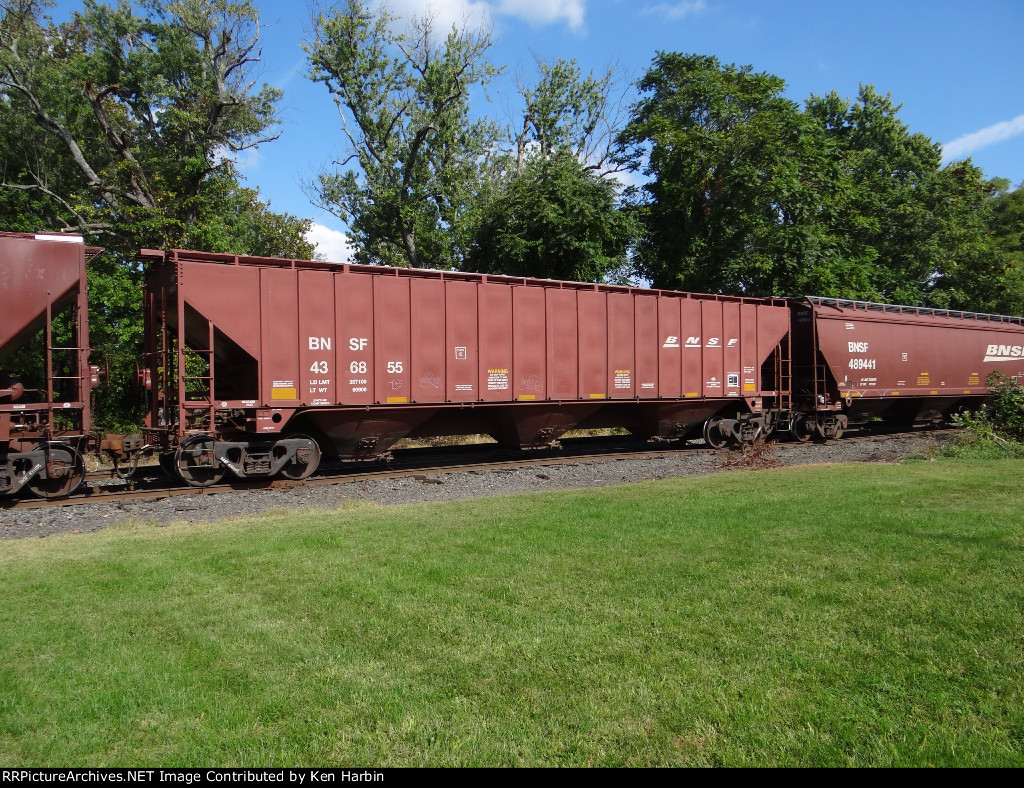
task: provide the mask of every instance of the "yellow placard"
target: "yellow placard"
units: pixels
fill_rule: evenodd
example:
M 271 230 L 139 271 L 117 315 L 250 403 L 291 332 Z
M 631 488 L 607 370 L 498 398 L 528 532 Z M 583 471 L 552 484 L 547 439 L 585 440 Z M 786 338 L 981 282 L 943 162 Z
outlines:
M 271 400 L 293 400 L 297 399 L 297 390 L 294 388 L 272 388 Z

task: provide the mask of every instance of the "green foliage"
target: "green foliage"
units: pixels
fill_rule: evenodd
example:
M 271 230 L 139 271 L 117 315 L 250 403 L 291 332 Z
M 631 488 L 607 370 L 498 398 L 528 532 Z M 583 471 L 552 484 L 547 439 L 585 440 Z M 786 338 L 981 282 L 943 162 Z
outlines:
M 621 139 L 633 148 L 634 157 L 648 156 L 645 171 L 652 179 L 633 200 L 645 230 L 635 258 L 640 272 L 658 286 L 757 295 L 822 295 L 980 311 L 1021 311 L 1024 277 L 1012 252 L 994 254 L 990 218 L 999 181 L 986 181 L 970 160 L 941 167 L 940 147 L 921 133 L 912 133 L 898 117 L 900 106 L 871 86 L 863 86 L 853 103 L 833 93 L 809 98 L 803 111 L 781 96 L 785 85 L 777 76 L 719 63 L 714 57 L 660 53 L 639 86 L 644 95 Z M 1001 236 L 1019 253 L 1020 225 L 1007 210 Z
M 522 171 L 507 182 L 498 184 L 477 209 L 480 215 L 466 257 L 465 268 L 471 271 L 594 282 L 603 281 L 610 273 L 626 264 L 625 250 L 635 231 L 633 216 L 618 210 L 614 183 L 589 171 L 568 153 L 556 153 L 549 156 L 531 155 L 524 164 Z
M 321 173 L 312 188 L 320 205 L 346 221 L 359 262 L 438 268 L 451 268 L 455 256 L 453 231 L 461 222 L 471 188 L 497 132 L 487 120 L 470 120 L 470 90 L 485 86 L 498 71 L 484 59 L 492 41 L 488 35 L 452 30 L 439 41 L 429 17 L 413 21 L 411 36 L 393 30 L 395 19 L 384 10 L 374 13 L 362 0 L 349 0 L 343 9 L 315 16 L 315 40 L 306 46 L 311 65 L 310 78 L 327 86 L 342 115 L 348 155 L 341 167 L 353 159 L 359 167 Z
M 795 104 L 782 96 L 784 81 L 767 73 L 754 73 L 750 67 L 722 66 L 715 57 L 660 52 L 638 87 L 644 96 L 633 109 L 633 118 L 620 137 L 637 158 L 646 153 L 645 173 L 653 178 L 634 202 L 645 231 L 637 250 L 637 270 L 656 286 L 699 291 L 756 294 L 780 293 L 794 286 L 801 276 L 786 251 L 814 242 L 798 225 L 807 197 L 817 186 L 806 171 L 817 138 Z
M 898 116 L 901 107 L 871 86 L 863 86 L 852 104 L 834 93 L 808 98 L 806 113 L 817 122 L 830 142 L 843 199 L 834 201 L 831 210 L 818 218 L 844 259 L 856 263 L 846 277 L 849 285 L 846 295 L 870 300 L 985 311 L 980 294 L 963 286 L 976 278 L 972 272 L 985 258 L 985 206 L 993 187 L 968 160 L 940 168 L 940 148 L 923 134 L 911 132 Z
M 490 169 L 475 196 L 463 233 L 463 270 L 592 282 L 605 281 L 628 269 L 627 249 L 639 230 L 634 216 L 619 209 L 618 184 L 611 176 L 617 164 L 611 138 L 613 78 L 610 72 L 602 77 L 584 76 L 575 61 L 556 60 L 553 64 L 538 63 L 539 79 L 535 85 L 519 87 L 524 102 L 522 128 L 512 136 L 513 149 L 492 158 Z
M 1024 385 L 1016 381 L 1010 380 L 995 372 L 989 376 L 989 384 L 994 386 L 992 390 L 994 404 L 994 419 L 999 430 L 1012 439 L 1019 441 L 1024 441 Z
M 35 0 L 10 0 L 0 21 L 0 125 L 22 132 L 34 130 L 22 143 L 4 152 L 7 177 L 4 187 L 6 206 L 25 216 L 12 194 L 22 193 L 41 203 L 36 226 L 78 231 L 109 248 L 117 247 L 129 255 L 141 247 L 181 246 L 205 232 L 203 225 L 209 222 L 238 181 L 230 155 L 273 138 L 266 131 L 276 122 L 275 107 L 281 92 L 267 86 L 253 92 L 250 79 L 258 54 L 258 14 L 249 3 L 226 0 L 145 0 L 137 10 L 123 0 L 114 6 L 86 0 L 83 10 L 61 26 L 48 21 Z
M 982 223 L 983 240 L 976 244 L 976 253 L 961 260 L 954 260 L 952 266 L 945 272 L 948 283 L 940 284 L 955 294 L 951 301 L 954 307 L 1001 314 L 1024 315 L 1024 189 L 1009 190 L 1007 180 L 994 179 L 986 184 L 990 191 L 990 198 L 976 208 L 975 213 L 964 218 L 966 222 Z
M 538 155 L 543 158 L 560 154 L 572 154 L 587 170 L 605 173 L 616 165 L 615 126 L 614 76 L 612 70 L 597 78 L 592 71 L 585 76 L 575 60 L 557 59 L 550 63 L 537 61 L 539 77 L 535 85 L 520 85 L 519 92 L 524 102 L 521 129 L 512 129 L 516 157 L 515 172 L 519 173 L 528 157 Z
M 976 458 L 998 458 L 1003 457 L 1024 459 L 1024 385 L 1004 377 L 999 372 L 993 372 L 988 379 L 993 398 L 992 407 L 974 412 L 967 412 L 954 416 L 954 422 L 965 431 L 963 435 L 943 452 L 946 456 Z

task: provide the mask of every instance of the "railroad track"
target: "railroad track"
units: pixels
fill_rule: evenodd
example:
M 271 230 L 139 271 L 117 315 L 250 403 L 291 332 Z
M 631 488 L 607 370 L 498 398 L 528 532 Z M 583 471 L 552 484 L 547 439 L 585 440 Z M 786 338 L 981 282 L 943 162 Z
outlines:
M 350 484 L 374 480 L 416 477 L 475 471 L 479 472 L 584 462 L 677 455 L 680 451 L 699 453 L 727 452 L 733 457 L 739 450 L 711 449 L 699 444 L 670 448 L 655 444 L 631 447 L 594 448 L 595 439 L 576 439 L 582 442 L 574 446 L 571 439 L 563 452 L 504 459 L 466 459 L 467 446 L 451 447 L 452 460 L 437 463 L 437 454 L 447 454 L 449 450 L 425 449 L 402 450 L 400 459 L 385 467 L 353 470 L 352 466 L 335 466 L 302 481 L 282 479 L 238 479 L 204 487 L 184 486 L 169 479 L 156 467 L 142 469 L 138 479 L 120 481 L 111 468 L 87 473 L 86 486 L 72 497 L 56 501 L 28 498 L 0 498 L 0 510 L 25 510 L 75 506 L 92 503 L 155 500 L 184 495 L 191 496 L 217 495 L 237 491 L 272 490 L 283 491 L 305 486 Z M 849 443 L 885 437 L 890 438 L 921 434 L 921 429 L 912 432 L 848 434 L 839 440 Z M 486 445 L 474 453 L 494 453 L 494 448 Z M 417 460 L 417 452 L 429 453 L 430 461 Z M 947 434 L 955 429 L 930 430 L 933 435 Z M 800 443 L 781 444 L 799 449 Z M 741 463 L 733 460 L 728 466 L 735 467 Z

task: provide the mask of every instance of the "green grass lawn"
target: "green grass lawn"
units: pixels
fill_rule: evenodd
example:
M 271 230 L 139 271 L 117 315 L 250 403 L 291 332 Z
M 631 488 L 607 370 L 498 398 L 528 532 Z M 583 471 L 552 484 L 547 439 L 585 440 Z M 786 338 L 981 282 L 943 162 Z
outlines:
M 860 465 L 734 473 L 602 489 L 451 503 L 291 514 L 214 525 L 126 526 L 95 534 L 0 543 L 0 763 L 7 765 L 819 765 L 1024 765 L 1024 499 L 1018 462 L 923 461 L 900 466 Z

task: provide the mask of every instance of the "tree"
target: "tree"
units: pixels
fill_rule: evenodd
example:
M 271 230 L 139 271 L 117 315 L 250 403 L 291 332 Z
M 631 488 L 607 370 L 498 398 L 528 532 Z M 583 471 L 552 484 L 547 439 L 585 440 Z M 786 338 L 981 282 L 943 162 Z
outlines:
M 308 256 L 312 249 L 303 237 L 309 222 L 272 213 L 253 191 L 240 186 L 232 155 L 271 139 L 279 91 L 266 86 L 258 89 L 252 75 L 259 58 L 259 16 L 248 0 L 144 0 L 136 7 L 122 0 L 115 6 L 85 0 L 84 10 L 58 26 L 45 16 L 41 0 L 0 0 L 0 216 L 7 229 L 71 231 L 108 250 L 89 267 L 91 343 L 99 356 L 111 362 L 111 385 L 101 393 L 100 421 L 131 420 L 139 414 L 128 381 L 140 353 L 141 320 L 140 267 L 133 262 L 139 248 L 177 246 L 244 254 L 270 251 L 287 256 Z
M 1014 315 L 1024 315 L 1024 184 L 1019 184 L 1015 190 L 1010 191 L 1008 181 L 998 179 L 993 182 L 994 188 L 989 225 L 990 231 L 989 244 L 995 269 L 992 273 L 995 283 L 991 290 L 999 295 L 992 304 L 992 311 Z
M 615 182 L 598 177 L 570 154 L 555 153 L 549 156 L 531 155 L 523 164 L 522 171 L 496 189 L 479 207 L 479 217 L 465 265 L 468 270 L 502 274 L 598 282 L 625 265 L 625 252 L 635 230 L 631 215 L 618 210 Z
M 635 258 L 641 272 L 657 286 L 758 295 L 821 295 L 965 309 L 1010 303 L 1001 294 L 1020 290 L 1000 269 L 994 272 L 986 240 L 989 196 L 995 187 L 968 160 L 940 168 L 941 149 L 925 135 L 911 132 L 898 116 L 900 106 L 871 86 L 863 86 L 853 103 L 834 93 L 810 97 L 803 112 L 780 95 L 785 83 L 769 74 L 754 74 L 749 67 L 721 66 L 715 58 L 661 53 L 639 87 L 644 95 L 622 137 L 638 158 L 647 154 L 645 172 L 653 178 L 634 205 L 646 228 Z
M 751 67 L 722 66 L 715 57 L 660 52 L 638 87 L 644 97 L 634 106 L 632 120 L 620 136 L 621 143 L 631 148 L 634 161 L 646 157 L 645 173 L 653 179 L 636 195 L 635 210 L 645 228 L 636 253 L 637 270 L 655 286 L 699 291 L 767 295 L 795 287 L 802 279 L 803 258 L 817 242 L 816 234 L 805 223 L 815 194 L 825 190 L 808 164 L 815 158 L 807 152 L 821 142 L 795 104 L 782 96 L 784 80 L 766 73 L 754 73 Z
M 109 247 L 111 238 L 126 247 L 192 244 L 238 182 L 231 155 L 271 139 L 279 91 L 265 85 L 257 91 L 251 75 L 258 58 L 258 14 L 247 0 L 145 0 L 140 6 L 148 15 L 139 17 L 125 0 L 115 7 L 87 0 L 83 11 L 61 26 L 45 20 L 38 0 L 5 0 L 0 28 L 0 118 L 7 129 L 36 129 L 20 147 L 6 152 L 4 192 L 22 192 L 47 203 L 45 214 L 51 225 L 97 237 Z
M 358 261 L 417 267 L 451 267 L 455 259 L 454 234 L 465 212 L 469 194 L 497 133 L 489 121 L 470 119 L 470 91 L 486 85 L 497 72 L 484 58 L 492 43 L 489 34 L 453 30 L 439 38 L 429 16 L 413 21 L 410 36 L 393 30 L 394 19 L 385 10 L 373 14 L 361 0 L 349 0 L 343 10 L 314 18 L 315 38 L 307 47 L 311 65 L 310 78 L 327 86 L 339 109 L 348 155 L 338 166 L 354 161 L 357 166 L 340 172 L 323 171 L 312 186 L 320 205 L 346 221 Z
M 911 304 L 924 303 L 937 269 L 940 243 L 928 195 L 937 178 L 941 157 L 939 147 L 923 134 L 911 132 L 897 116 L 901 107 L 871 86 L 862 86 L 856 100 L 850 103 L 833 92 L 824 97 L 810 96 L 805 112 L 816 121 L 832 144 L 831 149 L 844 186 L 842 201 L 837 201 L 824 218 L 834 242 L 851 264 L 849 280 L 852 297 Z
M 534 154 L 545 157 L 561 154 L 572 154 L 587 170 L 607 176 L 624 168 L 617 156 L 619 149 L 615 142 L 619 119 L 619 100 L 613 93 L 615 89 L 614 72 L 610 69 L 599 78 L 591 71 L 585 78 L 575 60 L 556 59 L 552 64 L 537 60 L 540 77 L 534 86 L 519 84 L 518 91 L 523 100 L 522 126 L 513 135 L 517 172 L 524 167 L 527 157 Z
M 955 247 L 955 253 L 942 258 L 932 291 L 928 294 L 929 304 L 961 310 L 1018 315 L 1024 314 L 1024 190 L 1010 191 L 1006 179 L 984 180 L 980 170 L 967 161 L 954 163 L 941 170 L 941 181 L 933 188 L 931 197 L 951 239 L 946 245 Z
M 585 78 L 575 61 L 558 60 L 551 64 L 537 63 L 540 76 L 536 84 L 518 88 L 523 100 L 522 122 L 510 131 L 511 148 L 502 156 L 493 156 L 490 170 L 476 196 L 466 229 L 464 269 L 480 272 L 601 282 L 627 266 L 626 251 L 636 232 L 634 217 L 619 210 L 618 184 L 611 175 L 620 167 L 614 142 L 617 116 L 611 95 L 614 83 L 611 71 L 597 79 L 592 72 Z

